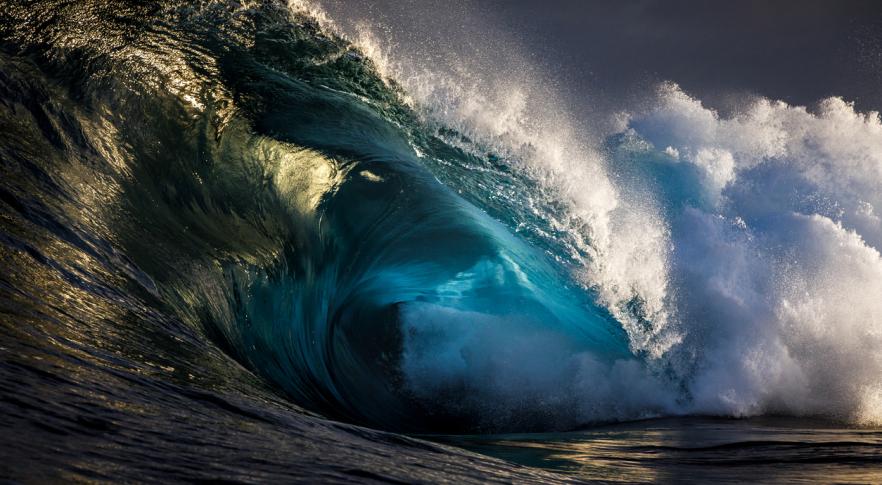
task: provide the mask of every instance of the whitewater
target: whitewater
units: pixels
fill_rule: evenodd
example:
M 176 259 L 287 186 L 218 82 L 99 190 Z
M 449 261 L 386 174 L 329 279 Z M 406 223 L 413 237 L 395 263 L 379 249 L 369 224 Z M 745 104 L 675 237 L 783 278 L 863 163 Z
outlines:
M 834 96 L 807 108 L 757 96 L 722 115 L 671 81 L 657 85 L 650 102 L 598 120 L 578 120 L 546 74 L 514 52 L 499 50 L 491 57 L 426 59 L 424 47 L 395 43 L 373 25 L 338 22 L 316 2 L 65 2 L 47 1 L 2 4 L 0 15 L 0 322 L 2 447 L 0 477 L 51 480 L 235 480 L 565 481 L 573 477 L 544 470 L 568 471 L 540 453 L 586 456 L 681 453 L 681 429 L 707 430 L 702 450 L 718 458 L 721 435 L 745 444 L 743 465 L 773 453 L 797 473 L 806 456 L 850 457 L 843 464 L 878 464 L 877 427 L 882 425 L 882 121 L 878 112 L 858 112 L 850 101 Z M 798 423 L 743 429 L 741 424 L 772 416 Z M 652 480 L 652 475 L 622 475 L 622 481 Z M 580 479 L 614 480 L 602 470 Z M 508 453 L 506 447 L 544 451 Z

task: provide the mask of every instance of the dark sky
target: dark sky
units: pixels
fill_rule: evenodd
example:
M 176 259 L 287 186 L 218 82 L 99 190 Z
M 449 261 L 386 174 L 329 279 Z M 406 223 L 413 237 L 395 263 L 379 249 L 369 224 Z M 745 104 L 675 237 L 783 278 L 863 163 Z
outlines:
M 543 68 L 570 93 L 590 93 L 582 103 L 617 105 L 644 96 L 658 80 L 672 80 L 710 105 L 727 110 L 746 94 L 756 94 L 809 106 L 825 96 L 838 95 L 855 102 L 860 110 L 882 110 L 882 0 L 731 0 L 727 1 L 641 0 L 483 0 L 479 1 L 415 0 L 325 0 L 324 4 L 334 18 L 363 19 L 385 27 L 399 43 L 419 43 L 437 49 L 457 50 L 463 56 L 491 54 L 496 47 L 515 48 Z

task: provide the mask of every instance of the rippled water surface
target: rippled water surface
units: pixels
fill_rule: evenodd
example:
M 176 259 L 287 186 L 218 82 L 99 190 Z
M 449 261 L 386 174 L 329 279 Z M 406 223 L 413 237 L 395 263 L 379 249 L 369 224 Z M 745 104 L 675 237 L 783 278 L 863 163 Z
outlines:
M 779 483 L 879 483 L 882 479 L 882 430 L 846 428 L 831 422 L 785 418 L 759 418 L 744 420 L 709 418 L 670 418 L 605 426 L 578 432 L 551 434 L 444 437 L 440 441 L 524 465 L 556 471 L 575 479 L 614 483 Z

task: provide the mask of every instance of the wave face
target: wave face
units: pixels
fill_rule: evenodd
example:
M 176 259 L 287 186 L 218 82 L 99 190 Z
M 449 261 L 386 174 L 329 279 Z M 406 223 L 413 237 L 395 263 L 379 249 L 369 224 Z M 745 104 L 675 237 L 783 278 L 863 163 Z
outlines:
M 838 97 L 823 101 L 815 112 L 760 98 L 733 118 L 723 118 L 671 84 L 660 87 L 657 105 L 621 118 L 618 132 L 593 145 L 582 141 L 545 92 L 503 84 L 481 93 L 443 77 L 406 76 L 338 35 L 305 5 L 243 2 L 70 4 L 4 5 L 0 20 L 2 203 L 4 381 L 20 383 L 4 391 L 34 409 L 52 379 L 94 407 L 93 392 L 149 413 L 181 408 L 187 395 L 232 395 L 258 406 L 257 417 L 281 408 L 301 427 L 317 426 L 308 413 L 393 431 L 446 433 L 567 429 L 591 423 L 678 414 L 756 415 L 765 413 L 830 416 L 865 423 L 882 420 L 882 267 L 878 188 L 882 182 L 882 124 L 877 113 L 860 114 Z M 32 369 L 36 382 L 13 381 L 22 368 Z M 118 382 L 136 382 L 138 396 L 117 389 Z M 223 399 L 217 407 L 240 409 Z
M 582 419 L 563 411 L 581 398 L 576 392 L 559 393 L 547 404 L 548 392 L 596 367 L 602 369 L 630 356 L 626 334 L 607 311 L 571 280 L 567 270 L 544 252 L 515 235 L 509 227 L 517 220 L 539 220 L 524 207 L 499 207 L 500 222 L 457 194 L 466 190 L 479 200 L 488 196 L 487 179 L 525 197 L 534 185 L 528 178 L 511 173 L 497 155 L 476 156 L 445 140 L 463 135 L 430 129 L 401 99 L 400 89 L 381 80 L 370 61 L 346 42 L 322 32 L 315 20 L 277 4 L 253 6 L 214 3 L 196 8 L 181 6 L 133 7 L 118 18 L 101 4 L 92 11 L 47 4 L 60 10 L 54 23 L 39 24 L 25 7 L 10 8 L 4 34 L 10 46 L 4 55 L 6 113 L 4 135 L 7 252 L 29 271 L 11 272 L 9 285 L 48 298 L 72 295 L 74 308 L 85 307 L 99 334 L 122 318 L 89 302 L 108 299 L 107 291 L 137 300 L 136 306 L 184 326 L 169 332 L 173 340 L 182 332 L 204 338 L 298 404 L 326 416 L 390 430 L 435 431 L 546 427 L 550 418 L 570 427 Z M 60 279 L 63 290 L 33 288 Z M 82 21 L 97 24 L 97 34 L 81 31 Z M 198 362 L 165 366 L 186 372 Z M 34 258 L 44 273 L 32 275 Z M 127 24 L 144 15 L 136 30 Z

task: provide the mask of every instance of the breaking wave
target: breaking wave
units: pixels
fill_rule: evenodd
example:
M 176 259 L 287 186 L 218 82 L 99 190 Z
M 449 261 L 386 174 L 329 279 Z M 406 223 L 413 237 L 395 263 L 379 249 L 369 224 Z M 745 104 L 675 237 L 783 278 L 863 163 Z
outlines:
M 171 368 L 182 379 L 203 374 L 202 386 L 259 386 L 241 375 L 252 375 L 296 404 L 324 416 L 393 431 L 450 432 L 569 429 L 592 423 L 669 415 L 820 415 L 862 423 L 882 422 L 882 224 L 876 209 L 882 204 L 882 126 L 878 113 L 859 113 L 843 99 L 830 98 L 809 109 L 760 98 L 725 118 L 670 83 L 660 87 L 654 105 L 619 116 L 616 132 L 587 136 L 548 86 L 509 71 L 475 74 L 466 64 L 445 72 L 391 60 L 368 32 L 350 42 L 309 4 L 212 2 L 117 7 L 39 2 L 30 6 L 7 5 L 2 16 L 0 132 L 4 329 L 24 349 L 54 345 L 69 355 L 89 354 L 106 366 Z M 17 322 L 39 315 L 35 334 L 21 335 Z

